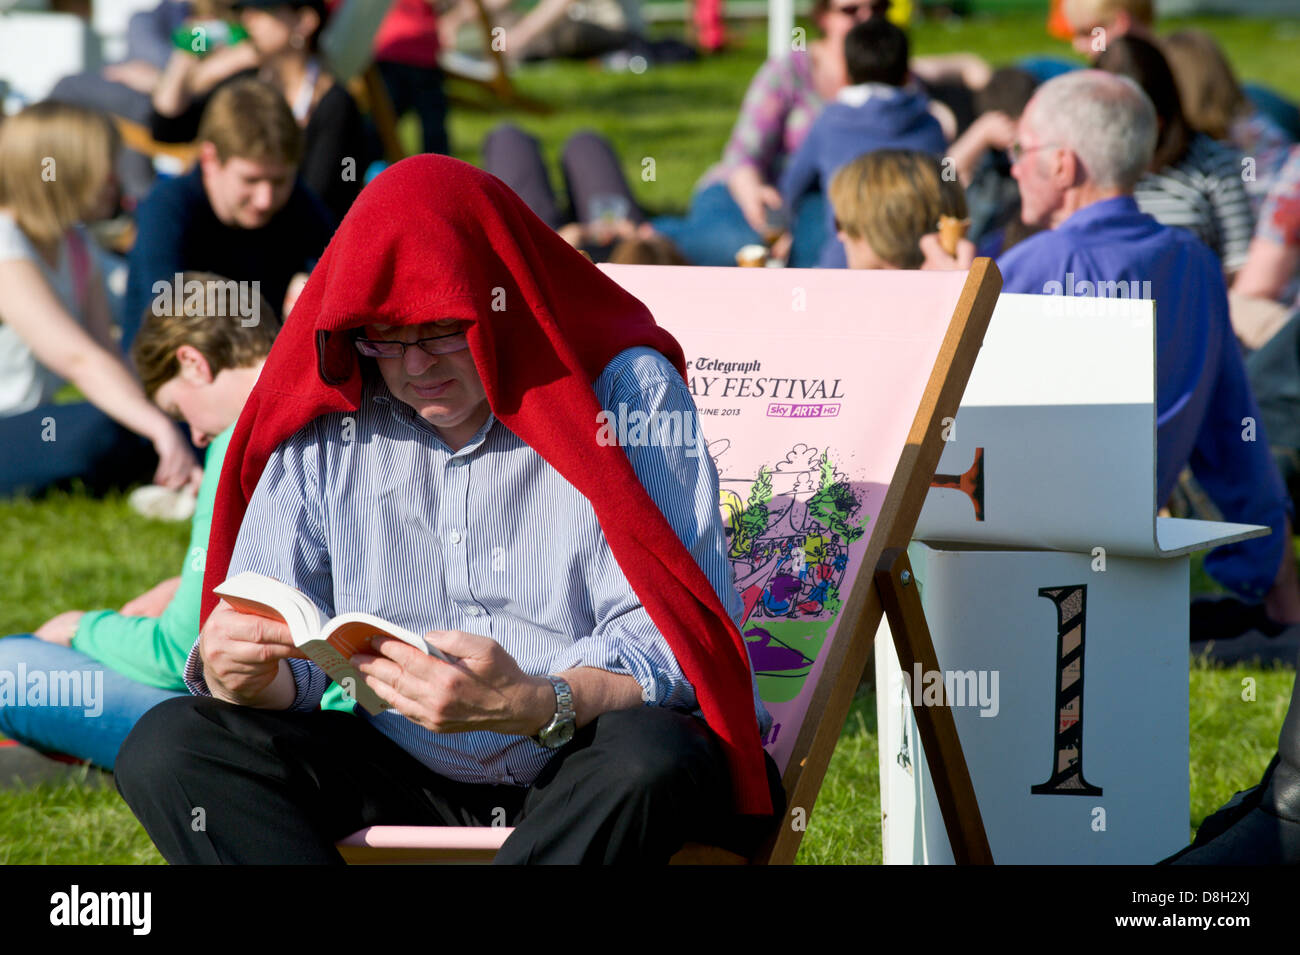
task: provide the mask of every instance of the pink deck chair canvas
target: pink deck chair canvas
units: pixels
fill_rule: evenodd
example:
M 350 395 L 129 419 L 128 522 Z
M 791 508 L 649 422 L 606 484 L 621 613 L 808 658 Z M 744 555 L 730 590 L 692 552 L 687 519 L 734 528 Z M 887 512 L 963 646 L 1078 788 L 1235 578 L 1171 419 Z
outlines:
M 655 434 L 695 444 L 715 462 L 735 584 L 744 608 L 741 626 L 762 697 L 774 721 L 763 743 L 780 768 L 789 802 L 788 816 L 758 853 L 749 859 L 715 847 L 688 844 L 673 862 L 792 863 L 883 613 L 871 575 L 885 547 L 906 547 L 942 451 L 944 422 L 954 417 L 999 292 L 1001 277 L 990 261 L 980 259 L 969 273 L 604 266 L 606 273 L 643 301 L 684 347 L 701 433 L 683 433 L 682 422 L 655 422 Z M 375 827 L 362 830 L 338 843 L 350 862 L 489 861 L 512 832 L 511 828 Z M 637 424 L 624 421 L 625 438 Z

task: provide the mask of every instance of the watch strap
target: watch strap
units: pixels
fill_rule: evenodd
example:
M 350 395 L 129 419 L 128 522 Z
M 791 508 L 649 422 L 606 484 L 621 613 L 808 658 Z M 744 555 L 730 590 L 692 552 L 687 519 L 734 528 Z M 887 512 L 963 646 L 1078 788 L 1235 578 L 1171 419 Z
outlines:
M 572 727 L 576 719 L 576 714 L 573 708 L 571 687 L 563 678 L 548 674 L 547 679 L 551 682 L 556 698 L 556 711 L 552 720 L 535 735 L 532 739 L 540 745 L 555 749 L 556 745 L 552 738 L 557 730 L 566 723 Z M 571 737 L 572 733 L 567 734 Z

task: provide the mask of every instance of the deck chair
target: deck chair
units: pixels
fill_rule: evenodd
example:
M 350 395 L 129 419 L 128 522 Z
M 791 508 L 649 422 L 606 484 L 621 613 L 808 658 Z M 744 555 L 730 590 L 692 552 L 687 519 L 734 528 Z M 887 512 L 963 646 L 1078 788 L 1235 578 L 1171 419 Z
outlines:
M 133 121 L 114 115 L 112 119 L 124 146 L 150 158 L 167 157 L 186 169 L 196 160 L 199 152 L 198 142 L 179 143 L 162 142 L 155 139 L 147 127 Z
M 386 161 L 393 164 L 408 154 L 402 147 L 397 134 L 397 117 L 376 66 L 372 64 L 345 84 L 363 112 L 369 114 L 375 123 Z M 114 114 L 112 118 L 125 147 L 155 160 L 162 156 L 175 162 L 181 171 L 189 168 L 197 158 L 199 151 L 199 142 L 173 143 L 156 140 L 147 127 Z
M 504 52 L 493 43 L 495 19 L 482 0 L 474 0 L 485 45 L 486 58 L 473 57 L 455 50 L 442 50 L 439 56 L 439 65 L 448 83 L 448 101 L 462 107 L 480 110 L 515 109 L 537 114 L 549 114 L 553 110 L 549 104 L 520 92 L 512 81 Z
M 869 655 L 882 613 L 888 611 L 900 657 L 938 668 L 905 553 L 944 446 L 944 426 L 953 419 L 1000 290 L 1001 277 L 991 260 L 979 259 L 969 273 L 604 266 L 606 273 L 641 299 L 683 345 L 704 439 L 719 473 L 720 501 L 745 622 L 741 626 L 765 704 L 775 720 L 763 744 L 781 769 L 789 807 L 783 823 L 750 859 L 713 846 L 687 845 L 673 863 L 792 863 Z M 958 861 L 992 861 L 949 708 L 917 707 L 918 721 Z M 359 831 L 337 844 L 349 862 L 489 861 L 512 831 L 508 828 L 373 827 Z
M 368 114 L 374 124 L 382 149 L 385 161 L 391 164 L 406 158 L 407 152 L 401 143 L 397 130 L 398 117 L 376 64 L 372 61 L 364 71 L 347 81 L 347 89 L 359 106 L 362 112 Z

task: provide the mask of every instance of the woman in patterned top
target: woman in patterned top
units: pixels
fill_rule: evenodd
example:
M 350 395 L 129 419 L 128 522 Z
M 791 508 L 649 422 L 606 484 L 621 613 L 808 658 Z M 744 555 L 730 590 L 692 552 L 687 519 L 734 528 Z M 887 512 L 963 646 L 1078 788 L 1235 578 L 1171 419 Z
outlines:
M 1274 300 L 1290 308 L 1300 306 L 1300 144 L 1291 149 L 1263 205 L 1247 262 L 1238 275 L 1233 287 L 1233 292 L 1247 296 Z
M 1166 225 L 1190 229 L 1216 253 L 1229 277 L 1245 263 L 1255 220 L 1242 178 L 1242 158 L 1237 152 L 1194 130 L 1186 119 L 1172 71 L 1157 46 L 1145 40 L 1126 35 L 1112 41 L 1096 62 L 1097 68 L 1133 79 L 1147 94 L 1156 108 L 1160 129 L 1151 169 L 1136 186 L 1135 197 L 1141 210 Z
M 796 151 L 825 103 L 847 83 L 843 54 L 844 36 L 858 22 L 885 11 L 889 0 L 815 0 L 811 16 L 823 36 L 804 49 L 794 48 L 788 56 L 767 60 L 752 80 L 721 161 L 710 168 L 698 182 L 686 218 L 664 217 L 652 221 L 654 229 L 671 239 L 695 265 L 735 265 L 734 254 L 743 245 L 762 243 L 769 212 L 781 208 L 781 197 L 774 186 L 787 159 Z M 790 265 L 810 266 L 816 263 L 824 232 L 824 198 L 819 194 L 807 196 L 796 211 L 796 222 L 790 224 L 795 239 Z

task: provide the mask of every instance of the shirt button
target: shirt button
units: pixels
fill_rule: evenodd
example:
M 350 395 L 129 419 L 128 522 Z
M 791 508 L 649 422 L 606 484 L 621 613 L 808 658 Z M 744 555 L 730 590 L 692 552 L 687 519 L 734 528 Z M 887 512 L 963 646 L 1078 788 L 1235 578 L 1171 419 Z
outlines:
M 462 541 L 462 536 L 458 530 L 453 530 L 448 534 L 448 539 L 451 544 L 458 544 Z
M 478 607 L 472 605 L 465 608 L 465 612 L 468 616 L 475 617 L 479 615 L 480 611 Z

